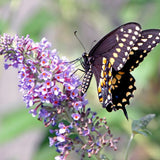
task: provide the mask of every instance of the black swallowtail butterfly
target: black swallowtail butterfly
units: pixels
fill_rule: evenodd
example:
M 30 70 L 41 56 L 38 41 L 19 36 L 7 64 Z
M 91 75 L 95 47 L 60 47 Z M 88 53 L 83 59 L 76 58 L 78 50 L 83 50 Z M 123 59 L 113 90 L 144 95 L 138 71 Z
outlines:
M 134 77 L 129 73 L 135 69 L 144 58 L 160 41 L 160 29 L 142 30 L 140 24 L 133 22 L 126 24 L 122 25 L 103 37 L 91 50 L 89 54 L 85 53 L 81 56 L 83 57 L 82 66 L 84 67 L 85 73 L 82 83 L 82 95 L 86 92 L 90 84 L 93 73 L 95 77 L 97 82 L 98 95 L 99 99 L 105 109 L 110 112 L 114 110 L 122 109 L 127 119 L 128 119 L 127 112 L 124 105 L 129 104 L 129 100 L 133 95 L 133 91 L 136 90 Z

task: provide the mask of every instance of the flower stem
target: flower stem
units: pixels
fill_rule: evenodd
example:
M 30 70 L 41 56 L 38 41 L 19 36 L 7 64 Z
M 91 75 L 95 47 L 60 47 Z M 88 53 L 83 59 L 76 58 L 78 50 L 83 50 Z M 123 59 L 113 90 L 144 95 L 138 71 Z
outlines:
M 128 154 L 131 143 L 134 137 L 134 134 L 132 133 L 129 140 L 126 151 L 125 156 L 125 160 L 129 159 L 128 158 Z

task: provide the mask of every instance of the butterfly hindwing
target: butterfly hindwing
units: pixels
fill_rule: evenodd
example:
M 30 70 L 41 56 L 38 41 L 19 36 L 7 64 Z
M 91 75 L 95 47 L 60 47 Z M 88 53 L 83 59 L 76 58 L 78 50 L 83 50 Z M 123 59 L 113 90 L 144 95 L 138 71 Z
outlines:
M 135 84 L 134 86 L 135 81 L 134 77 L 129 73 L 126 73 L 121 71 L 115 72 L 115 71 L 113 72 L 112 87 L 111 91 L 112 95 L 112 101 L 113 105 L 107 106 L 109 108 L 105 108 L 109 111 L 112 111 L 112 109 L 116 110 L 121 109 L 123 110 L 127 118 L 127 112 L 125 110 L 125 106 L 130 103 L 129 101 L 132 96 L 133 98 L 133 93 L 136 89 Z
M 159 43 L 160 43 L 160 30 L 158 29 L 149 29 L 151 30 L 146 30 L 142 31 L 142 33 L 141 38 L 140 36 L 138 40 L 132 49 L 130 53 L 129 57 L 125 65 L 124 66 L 123 70 L 131 72 L 132 71 L 143 61 L 144 57 L 146 57 L 149 52 Z
M 108 106 L 109 102 L 110 104 L 112 100 L 111 89 L 112 73 L 112 68 L 110 62 L 104 57 L 100 58 L 97 58 L 94 63 L 92 67 L 92 70 L 95 76 L 97 84 L 97 87 L 99 100 L 102 104 L 105 109 L 107 104 Z M 95 64 L 97 65 L 94 65 Z
M 110 62 L 113 67 L 116 71 L 120 70 L 124 65 L 126 62 L 129 55 L 129 53 L 141 34 L 141 27 L 139 24 L 135 23 L 128 23 L 119 27 L 113 31 L 108 34 L 99 41 L 93 48 L 89 53 L 89 57 L 91 57 L 94 59 L 98 58 L 100 56 L 106 57 Z

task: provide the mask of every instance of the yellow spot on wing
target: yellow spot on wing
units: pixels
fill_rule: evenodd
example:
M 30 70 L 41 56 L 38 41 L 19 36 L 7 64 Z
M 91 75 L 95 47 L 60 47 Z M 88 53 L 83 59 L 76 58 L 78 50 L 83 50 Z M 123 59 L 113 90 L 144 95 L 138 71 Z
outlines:
M 106 79 L 103 79 L 103 85 L 106 86 Z
M 144 44 L 140 42 L 139 44 L 138 42 L 138 46 L 142 46 Z
M 126 73 L 124 72 L 119 71 L 118 73 L 122 75 Z
M 117 53 L 118 52 L 121 52 L 121 49 L 120 48 L 116 48 Z
M 117 74 L 116 77 L 119 81 L 121 79 L 121 75 Z
M 101 93 L 101 87 L 98 87 L 98 93 Z
M 103 98 L 102 97 L 98 99 L 100 100 L 98 101 L 103 102 Z
M 119 43 L 119 46 L 122 47 L 125 45 L 123 43 Z
M 132 33 L 132 29 L 128 29 L 128 33 Z
M 126 102 L 127 101 L 124 97 L 122 100 L 122 102 Z
M 115 61 L 115 59 L 114 58 L 110 58 L 110 62 L 112 66 L 113 65 Z
M 142 58 L 144 56 L 142 54 L 138 57 Z
M 127 92 L 126 95 L 127 97 L 132 94 L 129 92 Z
M 137 25 L 135 29 L 139 31 L 140 29 Z
M 131 85 L 130 84 L 129 89 L 132 89 L 134 87 Z
M 121 41 L 125 42 L 127 40 L 124 38 L 122 38 Z
M 104 56 L 103 58 L 103 64 L 106 64 L 107 62 L 107 60 Z
M 113 76 L 112 75 L 111 71 L 108 72 L 109 77 Z
M 122 104 L 120 103 L 117 104 L 118 106 L 122 106 Z
M 116 33 L 116 37 L 117 43 L 119 41 L 119 37 Z
M 100 86 L 103 87 L 103 80 L 104 79 L 100 78 Z
M 115 84 L 116 82 L 116 78 L 113 78 L 112 80 L 112 84 Z
M 114 52 L 113 55 L 116 59 L 118 56 L 118 54 Z
M 135 53 L 132 51 L 131 50 L 129 54 L 132 55 Z
M 152 38 L 152 35 L 148 35 L 148 38 Z
M 138 35 L 138 32 L 136 31 L 133 33 L 136 35 Z
M 108 84 L 110 87 L 111 83 L 111 80 L 109 80 Z
M 124 34 L 124 38 L 125 36 L 126 38 L 130 35 L 128 34 Z
M 105 68 L 105 65 L 102 65 L 102 69 L 105 70 L 106 66 Z
M 104 76 L 104 71 L 102 69 L 101 74 L 102 79 Z
M 134 36 L 132 36 L 132 40 L 136 40 L 136 37 Z
M 141 39 L 142 42 L 146 42 L 148 40 L 146 39 Z
M 108 68 L 111 68 L 111 63 L 109 63 L 108 66 Z
M 130 41 L 129 44 L 132 45 L 133 45 L 133 41 Z
M 134 47 L 131 49 L 135 50 L 138 50 L 138 47 Z
M 131 81 L 134 79 L 131 77 L 130 80 Z

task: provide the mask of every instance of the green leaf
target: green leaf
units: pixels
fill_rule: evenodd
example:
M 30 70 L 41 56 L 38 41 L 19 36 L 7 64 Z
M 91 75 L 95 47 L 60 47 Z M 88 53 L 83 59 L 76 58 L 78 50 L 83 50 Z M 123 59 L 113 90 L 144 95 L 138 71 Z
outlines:
M 151 134 L 149 130 L 148 131 L 147 126 L 151 120 L 155 117 L 155 114 L 149 114 L 145 116 L 138 120 L 134 120 L 132 123 L 132 130 L 133 134 L 141 134 L 145 136 L 146 136 Z

